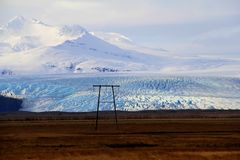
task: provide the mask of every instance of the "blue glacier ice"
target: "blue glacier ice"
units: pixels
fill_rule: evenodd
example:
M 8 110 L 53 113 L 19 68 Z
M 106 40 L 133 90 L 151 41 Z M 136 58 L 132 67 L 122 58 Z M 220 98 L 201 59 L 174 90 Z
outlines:
M 83 74 L 79 75 L 62 75 L 36 76 L 26 77 L 22 76 L 2 77 L 0 79 L 0 94 L 13 96 L 23 98 L 22 111 L 42 112 L 45 111 L 55 111 L 78 112 L 95 111 L 97 102 L 97 90 L 92 87 L 93 84 L 116 84 L 120 85 L 119 90 L 116 90 L 117 100 L 117 106 L 118 110 L 125 110 L 129 111 L 146 110 L 171 109 L 240 109 L 240 78 L 218 77 L 201 77 L 179 76 L 168 76 L 149 74 L 137 74 L 133 75 L 123 74 L 109 74 L 103 75 L 97 74 L 93 75 L 89 74 Z M 111 90 L 102 89 L 102 100 L 112 100 Z M 103 110 L 111 110 L 114 108 L 109 104 L 101 104 L 100 109 Z

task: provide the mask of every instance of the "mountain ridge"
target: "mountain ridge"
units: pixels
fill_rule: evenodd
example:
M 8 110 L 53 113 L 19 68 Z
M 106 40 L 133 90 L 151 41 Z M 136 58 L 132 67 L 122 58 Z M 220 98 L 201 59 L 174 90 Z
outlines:
M 19 15 L 6 24 L 2 26 L 0 30 L 0 71 L 6 75 L 10 75 L 33 74 L 52 74 L 75 73 L 113 72 L 156 72 L 164 74 L 183 74 L 190 75 L 194 74 L 211 75 L 219 75 L 240 76 L 240 71 L 236 68 L 240 68 L 240 59 L 234 59 L 232 60 L 220 57 L 193 57 L 172 55 L 170 51 L 161 48 L 156 50 L 144 46 L 138 45 L 129 38 L 119 33 L 97 32 L 90 32 L 79 25 L 73 25 L 53 26 L 36 19 L 29 20 Z

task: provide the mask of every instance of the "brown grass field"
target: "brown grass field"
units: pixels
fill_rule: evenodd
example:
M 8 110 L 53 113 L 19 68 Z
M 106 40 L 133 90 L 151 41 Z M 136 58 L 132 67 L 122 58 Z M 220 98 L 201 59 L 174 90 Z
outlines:
M 117 160 L 211 160 L 240 160 L 240 111 L 208 111 L 190 110 L 188 111 L 157 111 L 135 112 L 118 112 L 118 126 L 114 124 L 113 112 L 101 112 L 98 130 L 95 130 L 95 113 L 62 113 L 58 112 L 40 113 L 14 112 L 16 113 L 0 113 L 0 160 L 30 160 L 34 159 L 45 160 L 51 159 L 58 160 L 108 160 L 112 159 Z

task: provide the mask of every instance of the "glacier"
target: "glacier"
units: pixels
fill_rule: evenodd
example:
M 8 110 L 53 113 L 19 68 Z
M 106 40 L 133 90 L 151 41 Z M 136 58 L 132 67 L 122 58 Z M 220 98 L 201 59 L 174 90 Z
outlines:
M 145 73 L 127 74 L 114 73 L 116 74 L 77 74 L 55 75 L 16 76 L 6 77 L 0 77 L 0 94 L 3 95 L 12 97 L 23 98 L 23 102 L 21 111 L 39 112 L 50 111 L 81 112 L 95 111 L 96 109 L 98 92 L 92 88 L 92 84 L 117 84 L 121 87 L 116 91 L 117 99 L 117 109 L 124 111 L 154 110 L 167 109 L 240 109 L 240 78 L 220 77 L 167 76 L 167 75 Z M 103 89 L 101 99 L 104 100 L 111 101 L 112 97 L 111 90 Z M 101 104 L 100 110 L 112 110 L 113 106 L 110 104 Z

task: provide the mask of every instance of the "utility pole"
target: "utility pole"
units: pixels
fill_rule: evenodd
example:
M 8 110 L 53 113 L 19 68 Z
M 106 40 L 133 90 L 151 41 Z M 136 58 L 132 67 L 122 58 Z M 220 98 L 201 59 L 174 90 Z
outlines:
M 97 131 L 98 127 L 99 111 L 100 103 L 113 103 L 114 107 L 115 119 L 116 127 L 117 125 L 117 114 L 116 103 L 115 92 L 115 88 L 119 88 L 121 86 L 119 85 L 93 85 L 93 88 L 98 88 L 98 96 L 97 109 L 96 120 L 96 124 L 95 128 Z M 101 101 L 101 89 L 103 88 L 111 88 L 112 92 L 112 96 L 113 100 L 111 101 Z

